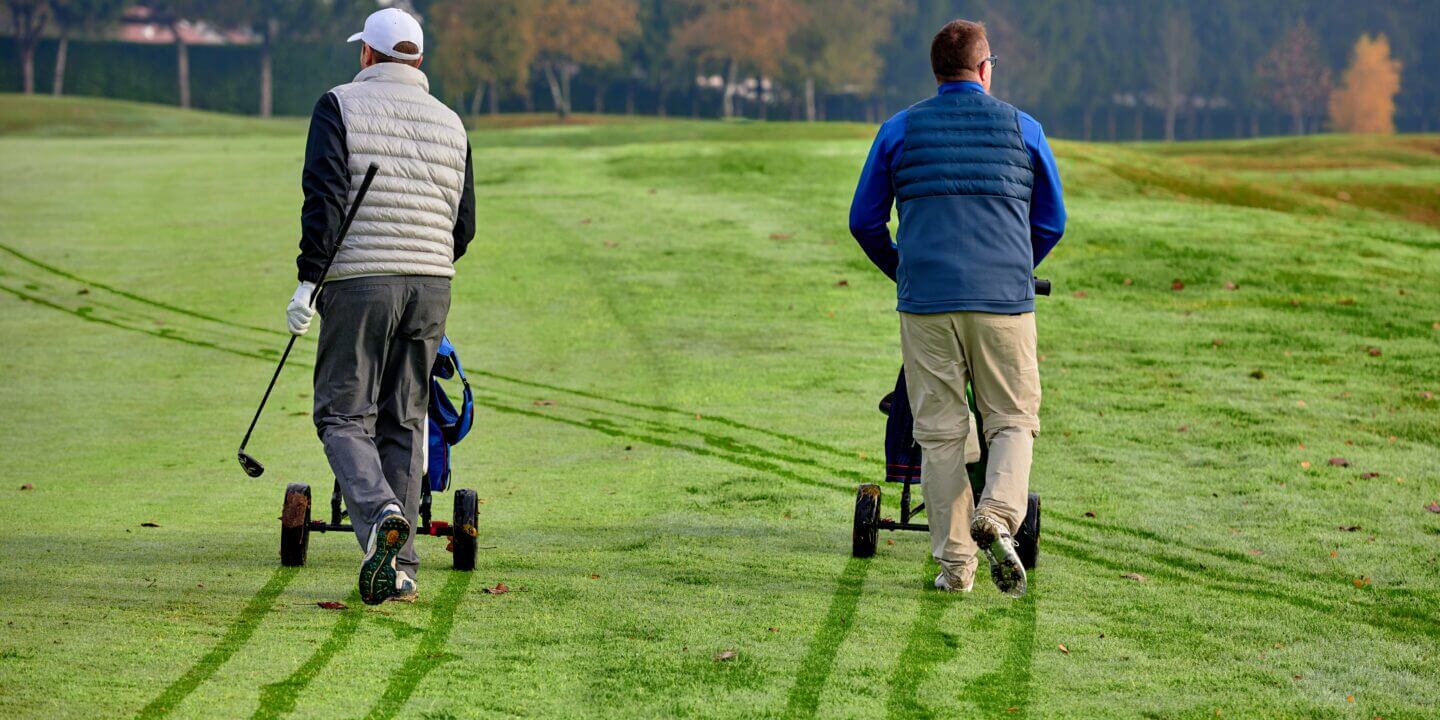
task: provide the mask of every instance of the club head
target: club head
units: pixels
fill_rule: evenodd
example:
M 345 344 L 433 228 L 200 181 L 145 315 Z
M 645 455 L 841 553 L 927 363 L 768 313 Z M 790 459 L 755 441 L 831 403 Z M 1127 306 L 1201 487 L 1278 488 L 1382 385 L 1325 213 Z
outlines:
M 242 450 L 237 452 L 237 459 L 247 475 L 252 478 L 257 478 L 264 474 L 265 469 L 262 464 L 257 460 Z

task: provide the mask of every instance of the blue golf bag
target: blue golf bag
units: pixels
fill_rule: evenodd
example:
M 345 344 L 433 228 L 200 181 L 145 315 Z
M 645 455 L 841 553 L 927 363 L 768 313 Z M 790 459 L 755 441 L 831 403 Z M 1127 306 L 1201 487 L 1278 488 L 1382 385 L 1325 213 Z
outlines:
M 456 350 L 448 337 L 443 337 L 432 369 L 428 421 L 428 444 L 427 483 L 431 492 L 442 492 L 448 489 L 451 477 L 450 448 L 464 439 L 472 427 L 474 416 L 473 396 Z M 440 382 L 458 377 L 463 385 L 463 398 L 458 409 Z

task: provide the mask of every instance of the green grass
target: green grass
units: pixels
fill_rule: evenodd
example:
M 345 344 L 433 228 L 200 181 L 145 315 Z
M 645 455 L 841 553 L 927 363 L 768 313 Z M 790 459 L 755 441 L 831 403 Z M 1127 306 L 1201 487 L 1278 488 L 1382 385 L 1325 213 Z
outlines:
M 292 287 L 303 126 L 145 110 L 155 124 L 127 132 L 137 111 L 95 102 L 84 138 L 39 138 L 30 118 L 52 109 L 0 96 L 0 351 L 0 494 L 9 513 L 0 548 L 10 563 L 0 583 L 0 715 L 8 717 L 1215 717 L 1428 717 L 1440 702 L 1440 513 L 1440 403 L 1422 393 L 1440 393 L 1440 231 L 1397 210 L 1318 196 L 1300 176 L 1331 155 L 1380 184 L 1407 185 L 1434 164 L 1433 138 L 1345 139 L 1156 147 L 1057 143 L 1073 219 L 1065 242 L 1041 270 L 1058 288 L 1039 308 L 1045 404 L 1032 484 L 1045 498 L 1043 554 L 1026 600 L 1008 601 L 982 579 L 972 596 L 948 597 L 924 589 L 933 575 L 922 536 L 896 533 L 869 562 L 847 557 L 854 485 L 880 478 L 883 418 L 873 409 L 899 365 L 892 285 L 869 266 L 845 231 L 849 192 L 869 144 L 864 127 L 646 122 L 478 130 L 475 136 L 481 235 L 459 268 L 449 329 L 471 371 L 482 415 L 457 456 L 456 482 L 483 497 L 478 571 L 453 574 L 443 543 L 422 540 L 421 602 L 364 609 L 353 593 L 358 554 L 350 537 L 315 536 L 307 568 L 277 566 L 278 516 L 284 482 L 307 481 L 324 497 L 330 476 L 307 415 L 313 340 L 302 341 L 251 447 L 270 472 L 249 481 L 232 454 L 283 341 L 282 307 Z M 348 601 L 347 611 L 319 610 L 319 600 Z M 253 128 L 215 136 L 215 121 Z

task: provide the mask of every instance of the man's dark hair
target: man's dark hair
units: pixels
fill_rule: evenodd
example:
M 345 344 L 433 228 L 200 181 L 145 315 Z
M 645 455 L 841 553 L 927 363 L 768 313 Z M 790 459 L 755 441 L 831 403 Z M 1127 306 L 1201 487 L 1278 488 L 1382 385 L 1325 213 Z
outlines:
M 410 60 L 393 57 L 374 47 L 370 46 L 374 62 L 377 64 L 382 63 L 396 63 L 414 66 L 418 66 L 419 60 Z M 393 51 L 408 54 L 414 54 L 419 52 L 418 46 L 414 43 L 407 41 L 403 41 L 396 44 L 392 49 Z
M 977 72 L 979 66 L 987 56 L 988 40 L 983 23 L 957 19 L 945 25 L 933 39 L 931 49 L 932 70 L 938 80 L 951 80 L 959 78 L 968 72 Z

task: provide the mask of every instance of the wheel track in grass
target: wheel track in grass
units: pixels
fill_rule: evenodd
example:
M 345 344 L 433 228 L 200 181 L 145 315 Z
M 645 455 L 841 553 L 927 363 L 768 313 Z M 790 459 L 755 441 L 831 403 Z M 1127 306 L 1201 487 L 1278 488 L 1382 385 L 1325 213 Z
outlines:
M 241 648 L 248 643 L 262 619 L 272 611 L 276 600 L 298 573 L 299 567 L 276 567 L 266 582 L 247 603 L 236 620 L 231 623 L 217 644 L 189 669 L 138 712 L 136 718 L 150 720 L 169 716 L 175 708 L 204 683 Z
M 804 471 L 856 480 L 858 472 L 827 466 L 795 447 L 854 461 L 856 456 L 827 444 L 718 416 L 700 415 L 695 424 L 710 423 L 780 441 L 789 447 L 775 451 L 725 434 L 670 424 L 599 407 L 574 404 L 574 409 L 590 415 L 579 420 L 554 413 L 514 407 L 495 395 L 484 395 L 479 403 L 497 412 L 516 414 L 706 457 L 823 489 L 850 493 L 852 487 L 805 476 Z M 74 294 L 18 275 L 0 272 L 0 290 L 28 302 L 102 325 L 242 357 L 273 362 L 278 352 L 238 341 L 214 339 L 169 317 L 155 318 L 154 312 L 172 313 L 243 334 L 263 333 L 267 340 L 286 335 L 165 304 L 68 273 L 0 246 L 6 253 L 67 282 L 113 294 L 121 304 L 86 297 L 77 307 Z M 1349 611 L 1352 621 L 1412 637 L 1417 632 L 1430 637 L 1440 636 L 1423 609 L 1374 607 L 1363 617 L 1353 617 L 1354 604 L 1344 599 L 1325 599 L 1279 587 L 1255 577 L 1255 573 L 1231 574 L 1161 549 L 1138 552 L 1153 563 L 1152 575 L 1202 585 L 1218 592 L 1243 595 L 1264 602 L 1280 602 L 1301 610 L 1331 616 Z M 857 585 L 849 564 L 840 575 L 827 619 L 813 637 L 797 678 L 787 701 L 787 715 L 812 717 L 840 644 L 847 638 L 854 609 L 846 610 Z M 1092 532 L 1103 538 L 1125 535 L 1148 544 L 1174 548 L 1176 541 L 1147 530 L 1054 516 L 1046 520 L 1063 526 L 1060 532 L 1047 533 L 1047 550 L 1066 558 L 1120 572 L 1134 570 L 1085 550 L 1097 540 L 1080 533 Z M 254 598 L 219 645 L 142 710 L 142 717 L 161 717 L 209 677 L 255 631 Z M 472 374 L 520 388 L 545 390 L 622 408 L 693 418 L 695 413 L 677 408 L 610 397 L 587 391 L 480 370 Z M 1294 573 L 1230 550 L 1180 544 L 1181 548 L 1253 571 Z M 398 710 L 397 700 L 416 686 L 397 679 L 387 691 L 390 700 L 371 708 L 382 715 Z M 303 673 L 277 685 L 270 697 L 283 699 L 283 683 L 303 679 Z M 1313 582 L 1334 582 L 1332 577 L 1306 573 Z M 699 439 L 699 446 L 678 441 L 666 435 Z M 502 392 L 523 403 L 522 389 Z M 1423 600 L 1419 594 L 1394 591 L 1398 595 Z M 145 326 L 145 320 L 164 325 L 164 330 Z M 274 589 L 269 582 L 255 598 Z M 318 672 L 318 668 L 302 668 L 296 672 Z M 635 423 L 639 428 L 626 428 L 621 422 Z M 124 300 L 141 307 L 125 308 Z M 440 623 L 453 623 L 453 615 Z
M 326 638 L 306 660 L 303 664 L 284 679 L 262 687 L 258 706 L 252 715 L 252 720 L 270 720 L 285 716 L 295 709 L 299 696 L 339 652 L 343 651 L 354 637 L 364 614 L 364 609 L 357 590 L 347 598 L 349 607 L 340 615 Z

